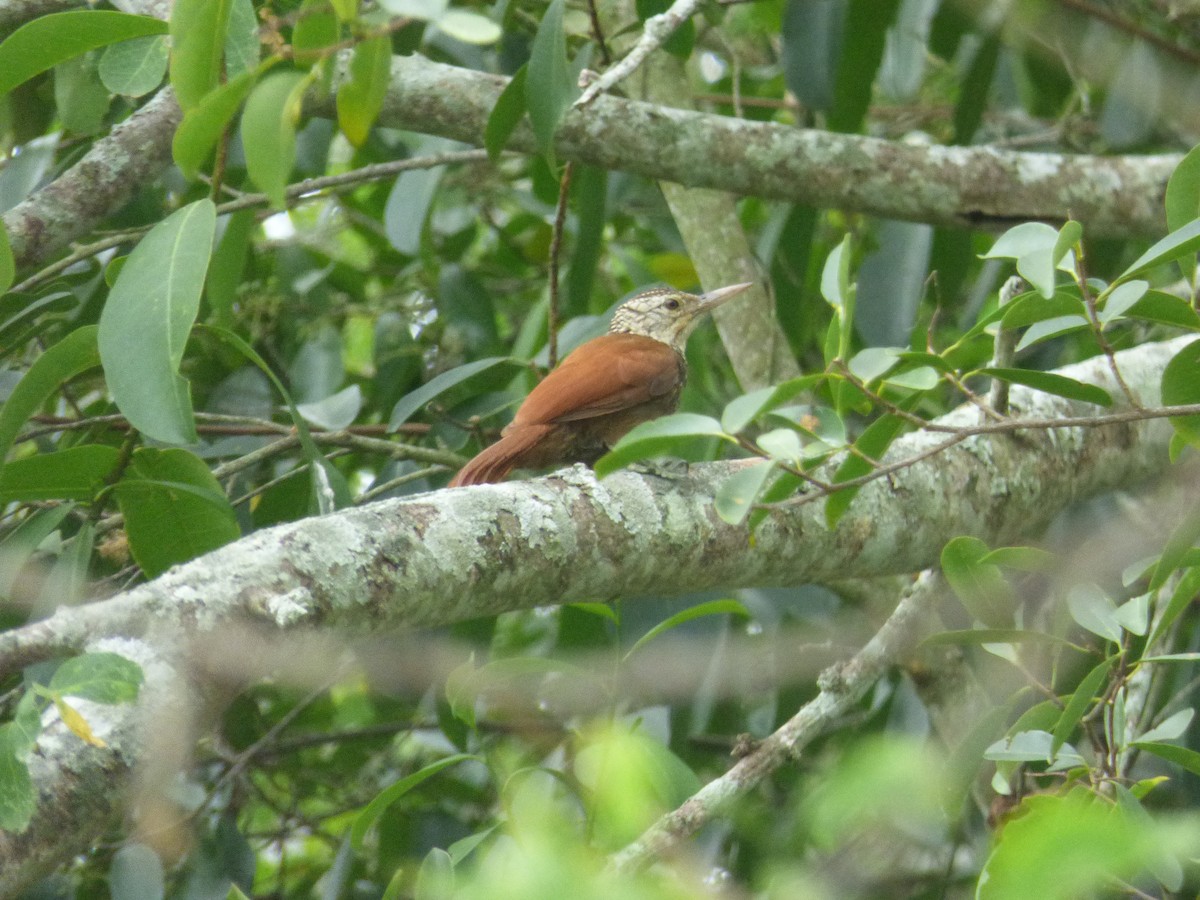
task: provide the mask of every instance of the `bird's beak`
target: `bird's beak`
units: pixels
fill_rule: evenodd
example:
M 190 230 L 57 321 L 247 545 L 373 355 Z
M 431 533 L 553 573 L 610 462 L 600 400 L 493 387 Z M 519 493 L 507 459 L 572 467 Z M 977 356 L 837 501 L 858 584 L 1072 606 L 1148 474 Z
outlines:
M 746 282 L 723 287 L 700 295 L 701 303 L 699 311 L 707 313 L 753 286 L 754 282 Z

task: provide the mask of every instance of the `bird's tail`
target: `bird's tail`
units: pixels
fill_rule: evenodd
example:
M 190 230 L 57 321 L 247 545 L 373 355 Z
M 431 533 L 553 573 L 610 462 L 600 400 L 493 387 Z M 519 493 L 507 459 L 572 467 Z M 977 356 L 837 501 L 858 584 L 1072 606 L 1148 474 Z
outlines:
M 530 451 L 534 450 L 557 425 L 525 425 L 510 430 L 495 443 L 484 449 L 464 466 L 449 483 L 449 487 L 467 486 L 501 481 L 515 468 L 526 465 L 538 465 L 530 459 Z

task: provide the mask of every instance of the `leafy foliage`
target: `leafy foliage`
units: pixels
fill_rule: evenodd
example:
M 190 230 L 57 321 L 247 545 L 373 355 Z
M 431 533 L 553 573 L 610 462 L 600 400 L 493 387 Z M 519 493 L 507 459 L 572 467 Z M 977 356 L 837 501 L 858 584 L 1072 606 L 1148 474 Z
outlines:
M 0 232 L 0 627 L 11 630 L 140 582 L 272 524 L 444 486 L 451 471 L 498 432 L 549 359 L 548 322 L 559 322 L 558 355 L 601 331 L 615 300 L 650 282 L 696 287 L 676 214 L 617 147 L 609 169 L 563 160 L 561 129 L 594 122 L 576 103 L 581 74 L 608 67 L 669 4 L 504 3 L 176 0 L 169 21 L 90 7 L 40 16 L 11 29 L 0 44 L 0 209 L 11 210 L 95 152 L 169 86 L 182 111 L 165 174 L 142 170 L 97 225 L 71 231 L 72 248 L 43 254 L 14 213 Z M 1196 892 L 1194 788 L 1200 757 L 1192 720 L 1200 519 L 1193 514 L 1132 552 L 1132 525 L 1100 563 L 1073 555 L 1111 508 L 1096 505 L 1059 521 L 1042 547 L 991 547 L 972 534 L 941 537 L 940 571 L 959 602 L 907 670 L 886 673 L 850 715 L 793 756 L 777 729 L 814 697 L 836 694 L 844 669 L 816 673 L 867 641 L 895 601 L 880 581 L 583 604 L 464 622 L 421 639 L 430 665 L 415 682 L 365 649 L 348 669 L 340 653 L 306 662 L 311 684 L 261 669 L 231 698 L 169 795 L 196 838 L 172 847 L 136 824 L 40 886 L 58 896 L 692 897 L 721 888 L 766 896 L 1062 896 Z M 1165 237 L 1102 237 L 1064 208 L 1059 222 L 1022 222 L 998 234 L 985 210 L 960 209 L 957 229 L 916 200 L 903 224 L 749 196 L 718 230 L 744 228 L 775 293 L 772 326 L 805 375 L 743 392 L 711 325 L 694 335 L 682 412 L 636 427 L 595 465 L 599 476 L 662 455 L 741 459 L 714 494 L 712 511 L 750 545 L 778 507 L 820 502 L 829 528 L 869 528 L 860 489 L 914 463 L 895 452 L 902 434 L 925 429 L 936 457 L 978 431 L 1018 446 L 1036 429 L 1071 438 L 993 400 L 1010 383 L 1053 398 L 1074 429 L 1124 423 L 1124 414 L 1168 419 L 1174 458 L 1186 460 L 1200 439 L 1200 340 L 1183 346 L 1165 367 L 1158 399 L 1051 371 L 1086 358 L 1115 371 L 1115 352 L 1200 329 L 1193 284 L 1200 233 L 1200 156 L 1192 148 L 1165 187 Z M 1194 66 L 1200 35 L 1143 9 L 1137 22 L 1041 2 L 1017 4 L 1005 26 L 952 2 L 766 1 L 710 5 L 684 22 L 622 88 L 687 67 L 680 89 L 710 113 L 921 144 L 1021 145 L 1102 156 L 1116 148 L 1182 152 L 1196 125 L 1142 101 Z M 38 813 L 35 753 L 107 751 L 111 710 L 163 685 L 114 648 L 35 663 L 5 682 L 0 740 L 0 830 L 24 833 Z M 393 129 L 393 57 L 420 53 L 453 68 L 508 77 L 482 129 Z M 620 863 L 630 844 L 746 756 L 783 747 L 752 787 L 734 787 L 692 859 L 640 874 Z M 1117 22 L 1120 73 L 1096 69 Z M 996 288 L 1012 270 L 1027 284 L 1002 304 Z M 965 402 L 978 412 L 968 425 L 937 418 Z M 731 303 L 729 335 L 753 320 Z M 438 131 L 483 144 L 468 153 Z M 1170 505 L 1150 497 L 1143 523 Z M 949 692 L 974 714 L 947 709 Z

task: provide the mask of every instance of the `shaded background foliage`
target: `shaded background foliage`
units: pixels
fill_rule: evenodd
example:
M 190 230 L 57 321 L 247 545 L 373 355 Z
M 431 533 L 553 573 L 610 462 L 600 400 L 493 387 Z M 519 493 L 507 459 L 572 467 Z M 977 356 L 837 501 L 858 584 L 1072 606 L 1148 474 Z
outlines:
M 49 258 L 0 268 L 14 288 L 0 300 L 0 396 L 11 397 L 39 359 L 48 385 L 1 433 L 14 448 L 1 475 L 4 627 L 109 593 L 256 529 L 341 506 L 443 487 L 453 467 L 493 436 L 548 360 L 548 279 L 562 171 L 550 138 L 582 68 L 597 69 L 666 4 L 602 7 L 605 47 L 581 4 L 238 2 L 219 8 L 196 2 L 177 5 L 170 52 L 163 27 L 139 23 L 137 35 L 72 44 L 95 20 L 34 17 L 41 45 L 64 48 L 52 70 L 3 44 L 0 57 L 32 77 L 9 85 L 0 108 L 0 212 L 9 210 L 76 164 L 92 145 L 170 80 L 187 114 L 169 171 L 134 185 L 129 202 L 102 221 L 61 269 Z M 615 851 L 725 768 L 742 734 L 761 739 L 815 694 L 815 673 L 862 644 L 895 603 L 897 584 L 839 584 L 566 607 L 468 622 L 429 636 L 460 664 L 424 690 L 388 684 L 386 653 L 361 648 L 352 674 L 337 653 L 312 657 L 313 683 L 227 684 L 217 727 L 173 790 L 196 839 L 114 823 L 112 839 L 36 888 L 40 896 L 225 896 L 231 883 L 254 896 L 442 896 L 457 871 L 456 896 L 608 896 L 593 850 Z M 1020 2 L 1006 6 L 930 0 L 709 3 L 662 50 L 685 61 L 696 107 L 725 115 L 914 142 L 1092 153 L 1184 151 L 1195 142 L 1200 20 L 1165 3 Z M 988 793 L 980 756 L 1000 735 L 1075 729 L 1103 747 L 1101 714 L 1062 716 L 1072 697 L 1102 694 L 1116 669 L 1056 643 L 1037 668 L 1051 703 L 977 647 L 963 652 L 998 706 L 944 761 L 932 749 L 939 712 L 918 666 L 883 680 L 849 721 L 701 834 L 690 865 L 620 889 L 646 895 L 966 895 L 978 880 L 1010 795 Z M 821 289 L 826 260 L 848 234 L 858 290 L 850 347 L 947 347 L 991 310 L 1008 261 L 981 258 L 996 235 L 745 198 L 737 206 L 785 338 L 803 372 L 825 370 L 833 309 Z M 559 240 L 558 353 L 598 331 L 618 298 L 648 283 L 698 286 L 682 235 L 657 185 L 636 175 L 575 165 Z M 1195 886 L 1078 793 L 1063 789 L 1064 805 L 996 845 L 992 896 L 1031 896 L 1060 871 L 1059 896 L 1084 887 L 1161 892 Z M 391 55 L 420 53 L 455 66 L 522 78 L 490 121 L 488 157 L 442 138 L 373 126 Z M 1185 739 L 1171 769 L 1150 767 L 1129 778 L 1138 801 L 1169 771 L 1150 808 L 1195 809 L 1195 733 L 1167 715 L 1186 706 L 1195 661 L 1185 657 L 1153 686 L 1166 740 Z M 1032 605 L 1022 627 L 1105 647 L 1139 643 L 1137 612 L 1086 592 L 1073 605 Z M 742 392 L 714 329 L 706 325 L 691 341 L 684 409 L 715 412 Z M 11 721 L 37 734 L 32 683 L 49 686 L 36 702 L 69 709 L 70 682 L 47 666 L 4 685 Z M 626 682 L 627 656 L 661 652 L 665 670 L 699 654 L 706 663 L 687 692 Z M 170 277 L 182 318 L 151 316 L 141 302 L 164 277 L 160 254 L 200 249 L 199 275 Z M 1083 236 L 1088 277 L 1115 279 L 1151 242 Z M 1088 334 L 1038 342 L 1019 358 L 1025 369 L 1046 370 L 1099 352 Z M 580 658 L 600 667 L 593 702 L 557 704 L 550 688 Z M 116 383 L 161 385 L 179 371 L 191 393 L 166 410 L 121 399 Z M 803 413 L 836 407 L 852 440 L 874 416 L 819 384 Z M 960 544 L 943 563 L 964 578 L 1000 578 L 997 561 Z M 1137 597 L 1128 557 L 1088 575 L 1121 602 Z M 528 111 L 543 155 L 499 154 L 505 131 Z M 1158 315 L 1107 332 L 1114 350 L 1168 333 Z M 1016 565 L 1014 593 L 1035 598 L 1052 593 L 1045 565 Z M 1046 769 L 1041 745 L 1000 757 L 1001 779 L 1026 788 L 1016 762 Z M 301 114 L 302 93 L 337 90 L 340 122 Z M 346 186 L 283 202 L 286 185 L 346 172 Z M 101 702 L 120 702 L 135 674 L 89 673 Z M 962 396 L 946 383 L 920 396 L 920 415 L 942 413 Z M 1194 652 L 1194 618 L 1180 606 L 1170 651 Z M 366 167 L 439 154 L 437 164 L 369 179 Z M 350 97 L 334 86 L 336 49 L 353 50 Z M 149 227 L 172 239 L 140 262 L 133 248 Z M 217 217 L 211 206 L 261 191 L 270 199 Z M 957 364 L 982 367 L 993 354 L 990 338 L 968 348 Z M 712 439 L 680 445 L 689 459 L 713 458 L 724 446 Z M 1186 553 L 1161 570 L 1185 572 L 1176 598 L 1196 593 Z M 1080 533 L 1068 518 L 1049 543 L 1066 552 Z M 196 435 L 161 444 L 195 410 Z M 6 733 L 5 763 L 23 758 L 16 728 Z M 1119 502 L 1104 499 L 1078 516 L 1106 519 Z M 1077 876 L 1058 840 L 1083 845 Z M 5 828 L 21 824 L 20 799 L 2 809 Z M 666 630 L 703 648 L 658 647 Z M 0 3 L 0 36 L 22 23 Z

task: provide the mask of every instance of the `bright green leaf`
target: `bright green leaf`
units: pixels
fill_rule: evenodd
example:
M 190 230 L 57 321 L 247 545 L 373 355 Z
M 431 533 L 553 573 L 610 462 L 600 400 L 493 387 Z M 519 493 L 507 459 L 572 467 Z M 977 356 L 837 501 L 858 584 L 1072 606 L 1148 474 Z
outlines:
M 143 671 L 139 665 L 126 657 L 110 652 L 87 653 L 67 659 L 56 669 L 47 686 L 51 691 L 61 696 L 70 696 L 106 704 L 128 703 L 136 699 L 144 679 Z
M 268 197 L 275 208 L 284 208 L 286 199 L 286 187 L 296 159 L 296 132 L 300 118 L 302 93 L 309 79 L 297 71 L 275 72 L 258 83 L 250 93 L 241 118 L 242 137 L 248 171 L 254 181 Z
M 487 121 L 484 134 L 484 145 L 491 160 L 495 161 L 500 155 L 512 134 L 527 111 L 525 83 L 529 66 L 523 65 L 512 77 L 499 96 Z
M 186 112 L 198 104 L 203 97 L 219 85 L 222 73 L 222 59 L 232 0 L 175 0 L 171 7 L 170 28 L 171 43 L 170 80 L 180 106 Z
M 1125 282 L 1144 274 L 1159 266 L 1195 253 L 1200 247 L 1200 219 L 1195 219 L 1184 226 L 1174 231 L 1156 243 L 1123 272 L 1114 283 Z
M 161 34 L 167 31 L 166 23 L 148 16 L 134 15 L 108 10 L 77 10 L 46 15 L 22 25 L 0 44 L 0 97 L 27 80 L 59 64 L 97 48 L 138 37 Z
M 390 80 L 391 42 L 387 36 L 379 36 L 361 42 L 355 49 L 349 68 L 349 78 L 340 85 L 337 94 L 337 110 L 339 126 L 354 146 L 363 146 L 382 107 Z
M 13 285 L 15 278 L 15 262 L 7 232 L 3 222 L 0 222 L 0 295 L 4 294 Z
M 172 144 L 173 159 L 187 178 L 193 178 L 210 155 L 239 108 L 256 83 L 256 74 L 246 71 L 208 94 L 187 112 L 175 133 Z

